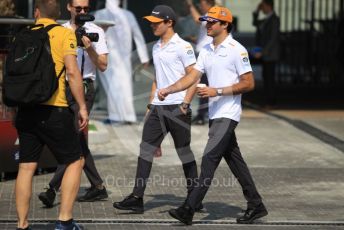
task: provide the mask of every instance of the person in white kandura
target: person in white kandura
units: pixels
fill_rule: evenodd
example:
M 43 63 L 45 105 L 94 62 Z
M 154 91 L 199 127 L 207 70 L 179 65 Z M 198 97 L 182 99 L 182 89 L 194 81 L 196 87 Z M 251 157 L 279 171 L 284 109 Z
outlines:
M 114 21 L 115 25 L 108 28 L 106 32 L 107 43 L 110 51 L 107 70 L 103 73 L 99 73 L 102 84 L 107 94 L 108 116 L 106 123 L 118 122 L 119 123 L 131 123 L 137 121 L 134 106 L 132 79 L 132 65 L 131 61 L 132 47 L 132 41 L 134 40 L 141 63 L 147 66 L 149 62 L 148 52 L 144 38 L 134 15 L 130 11 L 119 8 L 119 0 L 106 0 L 106 8 L 96 11 L 94 14 L 97 20 L 105 20 Z

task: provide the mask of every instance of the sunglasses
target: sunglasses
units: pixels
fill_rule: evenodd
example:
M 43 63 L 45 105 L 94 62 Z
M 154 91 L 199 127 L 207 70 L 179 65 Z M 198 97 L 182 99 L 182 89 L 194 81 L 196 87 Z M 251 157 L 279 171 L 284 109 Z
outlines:
M 79 13 L 80 13 L 83 9 L 85 13 L 88 13 L 90 11 L 90 7 L 86 6 L 86 7 L 77 6 L 73 6 L 71 7 L 75 8 L 76 12 Z

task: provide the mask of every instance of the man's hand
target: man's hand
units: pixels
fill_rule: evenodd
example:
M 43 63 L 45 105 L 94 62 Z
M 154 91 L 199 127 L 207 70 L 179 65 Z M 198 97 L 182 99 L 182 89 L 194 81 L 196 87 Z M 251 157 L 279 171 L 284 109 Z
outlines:
M 160 145 L 155 151 L 154 153 L 154 157 L 157 157 L 155 158 L 160 157 L 162 156 L 162 152 L 161 147 Z
M 170 90 L 169 92 L 168 88 L 162 88 L 164 89 L 160 89 L 158 92 L 158 97 L 160 101 L 166 100 L 164 99 L 170 94 Z
M 188 109 L 183 108 L 180 104 L 179 108 L 181 112 L 185 115 L 187 115 Z
M 82 38 L 81 39 L 84 45 L 85 49 L 87 49 L 91 47 L 92 43 L 90 40 L 87 36 L 82 36 Z
M 187 5 L 189 6 L 193 5 L 193 0 L 186 0 Z
M 87 125 L 89 120 L 88 113 L 86 108 L 82 109 L 80 109 L 79 112 L 79 129 L 80 131 L 84 129 L 84 127 L 85 129 Z
M 197 88 L 197 95 L 203 98 L 212 97 L 218 96 L 217 95 L 217 90 L 215 88 L 207 87 L 201 87 Z

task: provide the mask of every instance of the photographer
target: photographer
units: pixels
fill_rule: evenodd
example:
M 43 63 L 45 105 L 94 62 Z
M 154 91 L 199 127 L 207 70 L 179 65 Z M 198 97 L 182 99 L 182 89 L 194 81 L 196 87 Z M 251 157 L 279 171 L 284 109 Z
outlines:
M 104 31 L 99 27 L 93 23 L 88 21 L 94 20 L 93 16 L 87 14 L 89 10 L 89 0 L 69 0 L 67 8 L 71 15 L 70 21 L 62 25 L 75 31 L 78 43 L 78 53 L 77 59 L 79 68 L 83 77 L 86 104 L 88 113 L 90 113 L 95 97 L 94 81 L 96 77 L 96 67 L 101 71 L 105 71 L 107 67 L 107 57 L 108 51 L 105 39 Z M 91 184 L 91 188 L 81 197 L 79 197 L 78 202 L 83 202 L 99 200 L 107 198 L 108 196 L 106 189 L 103 185 L 103 181 L 100 176 L 95 166 L 95 163 L 88 146 L 84 133 L 80 131 L 80 143 L 85 160 L 84 171 Z M 48 207 L 52 207 L 56 196 L 56 192 L 60 187 L 62 178 L 66 168 L 66 165 L 59 165 L 54 176 L 50 182 L 47 191 L 39 194 L 39 199 Z M 67 88 L 67 99 L 72 110 L 77 114 L 78 108 Z

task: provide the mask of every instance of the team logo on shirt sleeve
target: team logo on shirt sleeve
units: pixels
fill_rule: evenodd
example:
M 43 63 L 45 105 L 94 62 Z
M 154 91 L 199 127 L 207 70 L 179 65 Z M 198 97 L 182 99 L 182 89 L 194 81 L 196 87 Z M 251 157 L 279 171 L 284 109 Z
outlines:
M 241 53 L 241 56 L 242 64 L 245 65 L 249 66 L 250 64 L 249 60 L 248 53 Z
M 188 56 L 189 55 L 193 55 L 194 54 L 193 49 L 192 51 L 191 49 L 187 51 Z

